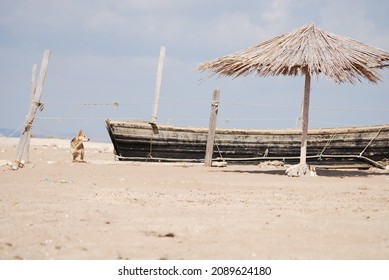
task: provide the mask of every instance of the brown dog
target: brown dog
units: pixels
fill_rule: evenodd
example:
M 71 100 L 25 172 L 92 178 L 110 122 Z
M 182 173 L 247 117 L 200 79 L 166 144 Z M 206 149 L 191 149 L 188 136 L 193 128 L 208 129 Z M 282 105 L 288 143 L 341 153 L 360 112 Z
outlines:
M 84 149 L 83 142 L 86 142 L 90 140 L 89 138 L 85 136 L 82 130 L 80 130 L 76 136 L 72 139 L 70 144 L 71 146 L 71 153 L 73 158 L 73 162 L 76 162 L 78 157 L 80 157 L 80 162 L 85 162 L 84 159 Z

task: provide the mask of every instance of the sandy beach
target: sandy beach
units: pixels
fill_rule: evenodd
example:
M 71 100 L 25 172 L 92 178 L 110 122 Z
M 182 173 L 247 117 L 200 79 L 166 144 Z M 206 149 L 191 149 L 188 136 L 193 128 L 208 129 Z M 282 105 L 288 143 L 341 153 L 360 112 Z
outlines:
M 0 259 L 231 259 L 389 259 L 389 171 L 374 169 L 364 171 L 354 170 L 318 170 L 318 177 L 291 178 L 286 176 L 284 167 L 269 167 L 229 165 L 225 167 L 205 167 L 200 164 L 180 164 L 125 162 L 115 161 L 111 144 L 86 142 L 86 163 L 72 163 L 69 149 L 69 140 L 57 139 L 32 139 L 29 165 L 14 172 L 6 163 L 14 159 L 18 138 L 0 138 Z

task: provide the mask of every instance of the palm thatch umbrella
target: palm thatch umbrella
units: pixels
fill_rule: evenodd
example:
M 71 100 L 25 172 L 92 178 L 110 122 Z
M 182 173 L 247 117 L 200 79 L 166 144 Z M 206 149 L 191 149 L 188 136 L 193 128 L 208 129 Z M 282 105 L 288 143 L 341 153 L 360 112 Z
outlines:
M 349 82 L 354 84 L 364 78 L 373 83 L 378 83 L 382 79 L 378 72 L 380 68 L 389 67 L 389 53 L 385 51 L 362 43 L 355 40 L 330 33 L 324 31 L 313 24 L 309 24 L 287 34 L 278 36 L 259 44 L 230 55 L 224 56 L 208 62 L 201 63 L 197 68 L 202 71 L 210 71 L 221 76 L 230 76 L 234 78 L 252 74 L 260 77 L 284 75 L 295 76 L 300 73 L 305 76 L 302 128 L 302 134 L 300 164 L 306 165 L 306 158 L 310 85 L 311 76 L 323 74 L 338 83 Z

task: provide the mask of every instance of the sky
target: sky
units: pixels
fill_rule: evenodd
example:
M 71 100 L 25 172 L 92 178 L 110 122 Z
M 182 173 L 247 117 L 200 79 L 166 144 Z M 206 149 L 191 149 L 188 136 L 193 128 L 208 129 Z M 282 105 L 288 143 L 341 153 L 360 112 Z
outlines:
M 161 94 L 158 110 L 158 123 L 191 126 L 208 126 L 212 93 L 215 88 L 220 88 L 220 102 L 217 126 L 225 128 L 293 128 L 298 126 L 304 85 L 304 77 L 249 77 L 233 79 L 228 77 L 208 77 L 209 73 L 199 72 L 196 68 L 199 63 L 241 50 L 278 35 L 290 32 L 310 22 L 329 32 L 349 37 L 367 44 L 389 51 L 389 0 L 273 0 L 249 0 L 243 1 L 223 0 L 56 0 L 0 0 L 0 128 L 21 130 L 29 107 L 31 71 L 33 63 L 38 65 L 38 74 L 44 50 L 51 49 L 51 56 L 41 99 L 45 110 L 38 111 L 32 134 L 56 137 L 72 137 L 80 128 L 94 141 L 110 141 L 104 123 L 106 119 L 150 119 L 155 92 L 160 46 L 166 46 L 166 55 L 162 77 Z M 313 77 L 311 87 L 310 127 L 331 127 L 384 124 L 389 124 L 389 69 L 381 71 L 383 81 L 377 85 L 364 81 L 358 85 L 343 84 L 339 85 L 325 77 Z M 114 101 L 118 103 L 118 107 L 113 106 Z

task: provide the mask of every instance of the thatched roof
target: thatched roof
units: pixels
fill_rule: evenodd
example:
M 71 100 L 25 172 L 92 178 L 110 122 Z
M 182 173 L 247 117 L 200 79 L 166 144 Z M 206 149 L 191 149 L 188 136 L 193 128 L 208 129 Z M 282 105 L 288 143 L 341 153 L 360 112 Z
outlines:
M 199 65 L 198 69 L 203 71 L 208 70 L 222 76 L 230 76 L 235 77 L 253 74 L 257 76 L 272 76 L 283 75 L 296 76 L 299 72 L 303 74 L 318 75 L 322 73 L 338 83 L 345 82 L 355 83 L 363 78 L 375 83 L 382 79 L 377 70 L 384 67 L 389 67 L 389 53 L 385 51 L 362 43 L 355 40 L 326 32 L 322 30 L 313 24 L 309 24 L 289 33 L 275 37 L 260 44 L 246 49 Z

